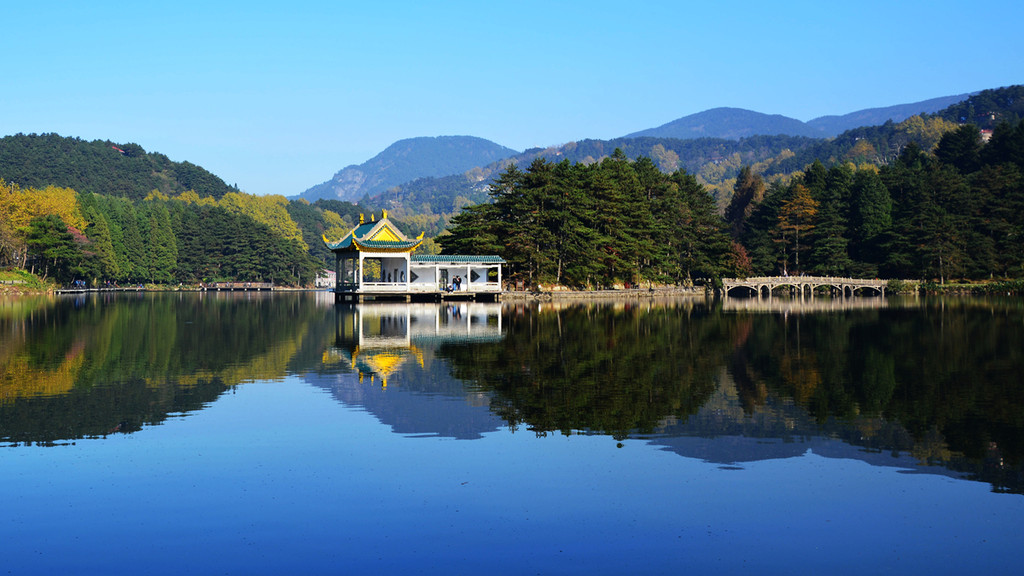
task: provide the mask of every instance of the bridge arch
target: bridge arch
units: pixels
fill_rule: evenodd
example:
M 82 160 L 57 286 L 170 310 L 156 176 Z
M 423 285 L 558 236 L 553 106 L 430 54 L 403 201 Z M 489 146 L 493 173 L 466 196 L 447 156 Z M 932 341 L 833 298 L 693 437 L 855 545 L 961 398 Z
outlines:
M 807 276 L 784 276 L 782 277 L 758 277 L 741 279 L 727 278 L 722 279 L 722 292 L 725 297 L 738 288 L 746 289 L 733 295 L 746 294 L 753 295 L 759 298 L 772 296 L 775 289 L 789 287 L 791 294 L 802 297 L 812 296 L 818 288 L 828 287 L 833 295 L 845 298 L 857 295 L 859 290 L 862 295 L 885 295 L 886 280 Z
M 731 291 L 740 291 L 741 294 L 747 296 L 758 296 L 760 287 L 756 287 L 745 285 L 736 285 L 732 286 L 723 286 L 723 294 L 728 297 Z M 734 293 L 731 295 L 735 296 L 738 295 Z

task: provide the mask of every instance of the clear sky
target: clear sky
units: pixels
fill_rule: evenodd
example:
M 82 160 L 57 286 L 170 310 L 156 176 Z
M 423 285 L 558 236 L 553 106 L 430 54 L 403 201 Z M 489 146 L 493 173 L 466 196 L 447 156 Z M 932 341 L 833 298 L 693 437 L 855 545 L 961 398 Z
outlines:
M 1021 31 L 1024 3 L 1019 0 L 814 2 L 562 1 L 290 1 L 60 2 L 33 0 L 4 3 L 0 15 L 0 135 L 42 133 L 135 143 L 176 160 L 197 163 L 248 193 L 293 195 L 326 180 L 343 167 L 364 162 L 398 140 L 417 136 L 476 135 L 518 150 L 588 138 L 614 138 L 714 107 L 729 106 L 806 119 L 1024 83 Z

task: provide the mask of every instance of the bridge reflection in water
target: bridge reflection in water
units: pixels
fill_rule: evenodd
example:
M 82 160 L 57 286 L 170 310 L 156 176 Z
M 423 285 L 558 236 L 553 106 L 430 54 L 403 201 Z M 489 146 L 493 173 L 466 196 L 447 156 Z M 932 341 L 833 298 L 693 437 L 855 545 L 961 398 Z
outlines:
M 889 281 L 880 279 L 861 279 L 834 277 L 804 276 L 783 276 L 779 277 L 754 277 L 741 279 L 733 278 L 723 278 L 723 296 L 729 297 L 731 291 L 745 292 L 759 298 L 763 296 L 771 298 L 773 291 L 779 288 L 788 288 L 790 293 L 797 296 L 812 295 L 818 288 L 828 288 L 832 295 L 844 298 L 853 296 L 859 293 L 863 295 L 885 295 L 885 289 Z
M 888 298 L 874 298 L 726 298 L 722 300 L 722 309 L 726 311 L 741 311 L 783 313 L 810 313 L 833 312 L 852 310 L 881 309 L 889 306 Z
M 423 350 L 435 348 L 439 343 L 496 341 L 502 338 L 501 303 L 464 302 L 414 304 L 388 303 L 339 304 L 336 307 L 336 331 L 335 346 L 325 352 L 325 362 L 342 361 L 358 372 L 360 380 L 369 377 L 372 383 L 378 379 L 385 388 L 389 378 L 409 361 L 423 366 Z

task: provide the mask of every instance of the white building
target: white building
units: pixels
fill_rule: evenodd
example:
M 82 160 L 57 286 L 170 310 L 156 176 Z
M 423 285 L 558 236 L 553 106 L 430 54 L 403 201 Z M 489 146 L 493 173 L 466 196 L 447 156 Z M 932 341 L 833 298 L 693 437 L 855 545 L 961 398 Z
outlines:
M 372 214 L 369 223 L 360 215 L 360 223 L 340 240 L 333 242 L 324 237 L 325 244 L 336 254 L 335 289 L 338 301 L 360 301 L 371 299 L 435 300 L 450 299 L 497 300 L 502 290 L 501 267 L 506 261 L 497 256 L 441 255 L 411 255 L 422 242 L 423 234 L 414 239 L 408 238 L 389 221 L 386 209 L 378 222 Z

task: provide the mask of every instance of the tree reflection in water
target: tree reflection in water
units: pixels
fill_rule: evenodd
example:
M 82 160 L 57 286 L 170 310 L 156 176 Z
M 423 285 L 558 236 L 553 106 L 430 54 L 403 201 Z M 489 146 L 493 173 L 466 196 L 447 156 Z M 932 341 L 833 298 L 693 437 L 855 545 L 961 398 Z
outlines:
M 1019 300 L 959 299 L 898 301 L 816 310 L 788 301 L 776 310 L 698 300 L 635 300 L 603 304 L 508 303 L 482 321 L 472 338 L 472 313 L 462 317 L 443 307 L 412 309 L 398 305 L 362 309 L 360 322 L 345 324 L 348 312 L 330 302 L 300 294 L 202 296 L 169 294 L 111 298 L 1 300 L 0 314 L 0 439 L 13 443 L 48 443 L 134 431 L 174 414 L 201 409 L 238 383 L 307 374 L 338 375 L 382 369 L 371 340 L 358 340 L 363 324 L 375 327 L 377 342 L 387 346 L 389 394 L 408 407 L 423 393 L 482 401 L 513 430 L 525 429 L 538 434 L 605 434 L 617 439 L 641 435 L 680 451 L 667 437 L 726 437 L 772 440 L 748 452 L 703 457 L 726 463 L 767 457 L 785 443 L 827 437 L 860 448 L 861 455 L 897 454 L 993 484 L 995 489 L 1024 493 L 1024 385 L 1024 306 Z M 415 424 L 412 410 L 404 416 L 410 429 L 428 429 L 437 423 Z M 420 338 L 414 333 L 427 325 L 433 331 Z
M 517 306 L 508 309 L 506 338 L 498 342 L 473 346 L 443 346 L 438 353 L 451 361 L 453 374 L 469 385 L 493 394 L 491 408 L 514 428 L 524 427 L 538 434 L 596 432 L 622 438 L 636 434 L 736 435 L 785 439 L 830 436 L 872 452 L 911 453 L 921 465 L 938 465 L 993 484 L 996 490 L 1024 492 L 1024 389 L 1017 376 L 1024 370 L 1024 314 L 1018 301 L 964 300 L 918 301 L 824 312 L 788 307 L 785 311 L 723 310 L 720 304 L 698 302 Z M 698 413 L 700 428 L 687 424 Z M 734 396 L 714 394 L 725 387 Z

